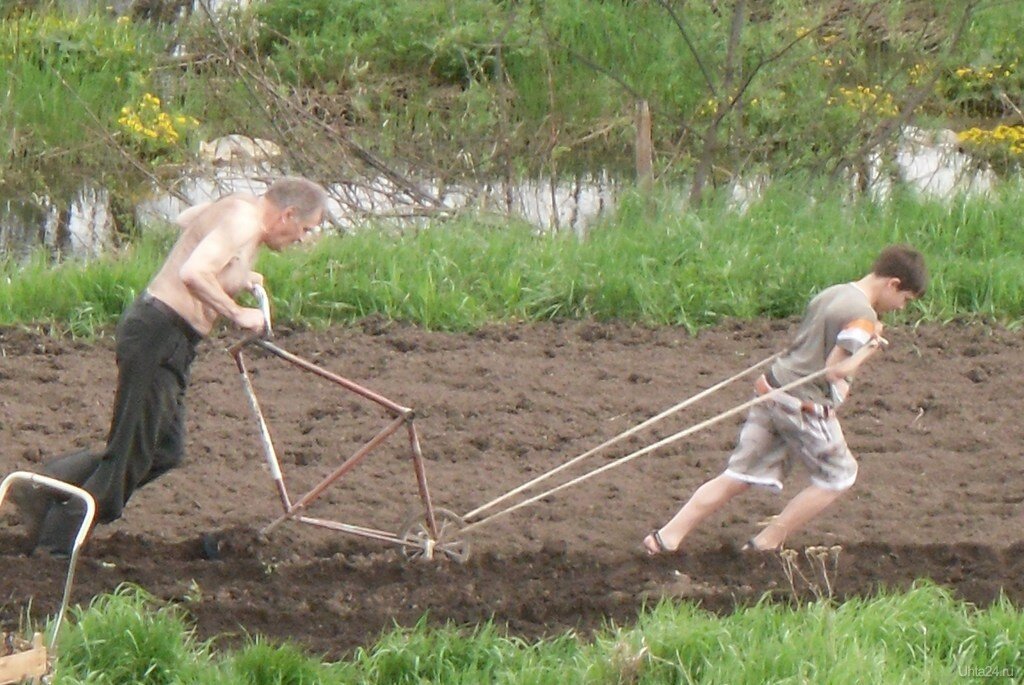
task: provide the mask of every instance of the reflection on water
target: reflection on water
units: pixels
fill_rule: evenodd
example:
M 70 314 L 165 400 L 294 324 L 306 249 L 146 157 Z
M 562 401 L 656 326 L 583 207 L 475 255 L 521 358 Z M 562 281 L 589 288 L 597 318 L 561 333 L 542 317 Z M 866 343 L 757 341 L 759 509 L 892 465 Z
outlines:
M 497 214 L 506 219 L 513 218 L 531 224 L 541 231 L 569 230 L 581 235 L 607 210 L 612 207 L 619 187 L 611 178 L 604 176 L 557 182 L 547 179 L 520 182 L 515 184 L 498 182 L 477 187 L 459 186 L 440 186 L 436 183 L 423 184 L 422 191 L 440 200 L 442 207 L 428 209 L 417 203 L 403 190 L 384 177 L 360 183 L 335 184 L 329 187 L 328 212 L 334 225 L 344 230 L 356 230 L 370 219 L 406 225 L 421 223 L 431 215 L 469 210 Z M 138 219 L 144 224 L 154 221 L 168 221 L 189 206 L 235 192 L 242 192 L 259 195 L 266 191 L 266 179 L 276 174 L 246 174 L 230 169 L 221 169 L 211 178 L 190 178 L 176 185 L 176 190 L 189 201 L 167 194 L 161 194 L 137 207 Z
M 44 250 L 54 259 L 66 256 L 96 256 L 109 246 L 113 231 L 108 191 L 85 188 L 65 207 L 56 206 L 46 198 L 0 201 L 0 254 L 20 260 L 37 251 Z
M 333 224 L 341 230 L 356 230 L 369 220 L 393 222 L 402 226 L 421 225 L 432 215 L 465 211 L 498 215 L 501 221 L 512 219 L 527 222 L 541 231 L 570 231 L 582 237 L 604 213 L 613 208 L 621 185 L 604 174 L 570 180 L 548 180 L 488 183 L 477 186 L 458 186 L 424 183 L 421 192 L 438 200 L 439 206 L 426 207 L 403 188 L 384 178 L 331 185 L 328 210 Z M 20 258 L 34 249 L 45 248 L 53 257 L 97 255 L 109 246 L 114 233 L 107 191 L 86 188 L 66 207 L 56 207 L 44 198 L 0 201 L 0 250 Z M 958 193 L 984 194 L 997 183 L 990 169 L 979 169 L 977 163 L 957 147 L 955 136 L 906 127 L 889 161 L 896 174 L 885 174 L 886 160 L 881 153 L 870 156 L 865 171 L 866 179 L 850 178 L 851 187 L 866 187 L 873 198 L 884 202 L 890 195 L 897 182 L 929 198 L 949 198 Z M 267 187 L 266 180 L 282 175 L 265 163 L 237 164 L 230 154 L 207 165 L 205 175 L 186 177 L 175 183 L 175 193 L 157 192 L 135 208 L 136 221 L 142 226 L 170 221 L 189 206 L 235 192 L 261 195 Z M 737 181 L 732 190 L 733 207 L 741 212 L 757 201 L 772 179 L 759 175 Z
M 532 224 L 540 231 L 569 230 L 581 235 L 614 203 L 617 185 L 606 177 L 560 182 L 546 180 L 522 182 L 518 184 L 494 183 L 475 188 L 425 184 L 423 190 L 441 200 L 442 207 L 426 211 L 387 179 L 331 186 L 328 208 L 332 223 L 341 230 L 356 230 L 371 220 L 405 226 L 422 224 L 430 215 L 468 210 L 498 214 L 504 219 L 513 218 Z M 67 208 L 56 207 L 46 198 L 0 202 L 0 248 L 4 254 L 21 258 L 35 250 L 46 249 L 53 258 L 97 255 L 112 244 L 114 230 L 108 192 L 85 188 Z M 170 222 L 187 207 L 235 192 L 262 195 L 267 187 L 266 179 L 280 175 L 275 173 L 248 173 L 234 168 L 219 168 L 207 177 L 188 177 L 175 184 L 175 194 L 158 192 L 135 208 L 136 219 L 141 226 Z

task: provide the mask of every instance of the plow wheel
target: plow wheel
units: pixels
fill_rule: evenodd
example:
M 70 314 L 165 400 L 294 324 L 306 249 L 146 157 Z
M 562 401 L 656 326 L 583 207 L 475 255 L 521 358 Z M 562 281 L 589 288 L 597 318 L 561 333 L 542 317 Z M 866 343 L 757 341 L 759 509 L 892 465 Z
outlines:
M 402 553 L 406 559 L 414 561 L 424 560 L 429 561 L 441 558 L 445 558 L 462 564 L 469 558 L 470 548 L 468 541 L 456 538 L 464 523 L 460 516 L 447 509 L 435 508 L 434 512 L 438 528 L 438 535 L 436 539 L 432 539 L 426 520 L 426 514 L 420 514 L 409 521 L 403 529 L 402 540 L 408 544 L 402 545 Z

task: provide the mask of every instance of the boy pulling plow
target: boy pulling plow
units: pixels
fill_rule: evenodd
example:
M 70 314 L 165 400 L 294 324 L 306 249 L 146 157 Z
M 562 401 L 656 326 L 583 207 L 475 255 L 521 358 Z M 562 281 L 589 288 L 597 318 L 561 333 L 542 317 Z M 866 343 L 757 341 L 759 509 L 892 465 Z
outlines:
M 561 465 L 460 516 L 432 506 L 413 411 L 285 351 L 268 341 L 269 324 L 263 337 L 245 339 L 231 348 L 252 408 L 258 419 L 266 457 L 285 512 L 266 527 L 265 531 L 288 519 L 401 545 L 407 557 L 421 559 L 447 558 L 465 562 L 470 545 L 460 537 L 494 520 L 742 412 L 750 411 L 738 451 L 724 474 L 707 485 L 663 528 L 652 531 L 642 543 L 649 555 L 675 551 L 689 530 L 751 484 L 781 486 L 780 476 L 788 469 L 787 455 L 792 451 L 811 467 L 813 484 L 758 536 L 748 543 L 749 549 L 780 549 L 787 533 L 797 529 L 838 497 L 855 479 L 857 466 L 843 439 L 834 412 L 849 391 L 849 380 L 867 357 L 884 344 L 877 314 L 902 309 L 908 301 L 924 293 L 927 276 L 920 253 L 904 246 L 892 246 L 881 253 L 870 274 L 855 283 L 838 285 L 811 303 L 796 344 L 703 391 Z M 296 502 L 292 503 L 242 356 L 242 349 L 250 343 L 380 405 L 394 418 L 373 439 Z M 425 515 L 398 534 L 306 516 L 303 510 L 331 484 L 351 470 L 378 445 L 405 427 Z M 623 457 L 529 497 L 524 493 L 555 475 L 770 363 L 756 384 L 755 398 Z M 265 293 L 261 288 L 254 289 L 269 323 L 269 307 Z M 794 426 L 783 431 L 773 417 L 777 414 Z M 518 494 L 526 498 L 508 505 Z

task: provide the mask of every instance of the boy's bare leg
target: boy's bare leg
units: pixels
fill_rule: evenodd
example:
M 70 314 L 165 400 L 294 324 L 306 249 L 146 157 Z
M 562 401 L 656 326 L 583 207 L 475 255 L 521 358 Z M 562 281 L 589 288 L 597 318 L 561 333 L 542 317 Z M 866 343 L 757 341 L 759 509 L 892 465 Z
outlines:
M 750 484 L 727 475 L 722 474 L 700 486 L 680 510 L 659 532 L 662 540 L 667 548 L 671 550 L 678 549 L 684 539 L 697 525 L 720 509 L 731 499 L 749 488 Z
M 778 516 L 756 536 L 752 540 L 755 547 L 760 550 L 778 549 L 782 546 L 788 534 L 797 531 L 841 496 L 846 491 L 828 489 L 813 485 L 809 485 L 792 499 Z

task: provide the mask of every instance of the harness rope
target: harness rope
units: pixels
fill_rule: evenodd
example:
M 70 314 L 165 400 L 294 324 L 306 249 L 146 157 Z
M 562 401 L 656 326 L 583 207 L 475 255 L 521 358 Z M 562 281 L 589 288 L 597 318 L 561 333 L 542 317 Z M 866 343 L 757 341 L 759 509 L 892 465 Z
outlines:
M 751 372 L 774 360 L 779 354 L 774 354 L 727 379 L 691 397 L 629 429 L 563 464 L 548 471 L 487 503 L 480 506 L 464 515 L 465 520 L 472 519 L 480 513 L 537 484 L 608 447 L 665 418 L 670 415 L 683 409 L 711 394 Z
M 717 415 L 594 470 L 497 512 L 463 527 L 460 532 L 465 533 L 490 521 L 519 509 L 604 472 L 633 460 L 663 446 L 679 440 L 758 404 L 774 399 L 777 393 L 783 393 L 825 375 L 829 371 L 827 367 L 762 395 L 758 396 Z M 689 399 L 676 406 L 680 407 L 693 402 L 774 359 L 777 354 L 765 360 Z M 609 443 L 614 442 L 667 415 L 677 409 L 673 408 L 614 438 Z M 531 481 L 537 482 L 546 478 L 573 463 L 597 451 L 603 445 Z M 512 492 L 518 492 L 528 487 L 529 483 Z M 513 493 L 511 492 L 494 502 L 505 499 Z M 487 509 L 493 502 L 476 510 Z

